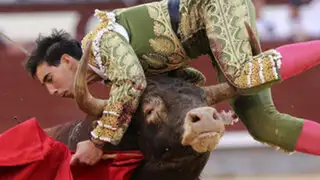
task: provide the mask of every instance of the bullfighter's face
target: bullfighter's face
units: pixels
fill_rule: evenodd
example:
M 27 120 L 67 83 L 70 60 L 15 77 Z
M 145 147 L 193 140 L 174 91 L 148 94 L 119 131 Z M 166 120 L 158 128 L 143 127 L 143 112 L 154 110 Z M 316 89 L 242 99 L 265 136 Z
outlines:
M 56 66 L 51 66 L 49 65 L 45 62 L 41 63 L 37 68 L 36 75 L 39 80 L 46 88 L 51 95 L 56 95 L 62 97 L 73 98 L 74 94 L 74 87 L 73 87 L 75 75 L 76 70 L 78 62 L 77 60 L 68 55 L 63 55 L 61 58 L 60 64 Z

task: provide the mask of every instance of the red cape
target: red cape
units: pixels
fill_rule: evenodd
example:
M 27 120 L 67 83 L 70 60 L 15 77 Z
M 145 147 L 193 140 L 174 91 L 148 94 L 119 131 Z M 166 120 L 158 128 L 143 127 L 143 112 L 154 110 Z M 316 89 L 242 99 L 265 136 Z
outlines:
M 135 151 L 108 152 L 116 155 L 115 159 L 103 160 L 93 166 L 77 165 L 70 168 L 70 161 L 72 152 L 64 144 L 54 140 L 45 133 L 40 127 L 35 118 L 33 118 L 8 130 L 0 135 L 0 180 L 39 180 L 43 179 L 50 180 L 95 180 L 100 179 L 109 180 L 128 180 L 133 171 L 139 164 L 143 158 L 139 152 Z M 134 156 L 128 156 L 126 153 L 134 154 Z

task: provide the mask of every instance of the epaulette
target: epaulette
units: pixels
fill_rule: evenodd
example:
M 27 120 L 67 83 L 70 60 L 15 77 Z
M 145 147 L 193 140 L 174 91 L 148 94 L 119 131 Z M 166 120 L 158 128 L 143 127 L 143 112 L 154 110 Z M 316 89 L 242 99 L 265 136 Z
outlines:
M 93 30 L 86 35 L 84 37 L 81 42 L 82 46 L 82 50 L 84 50 L 86 45 L 89 40 L 92 40 L 92 50 L 90 54 L 90 58 L 89 63 L 94 66 L 98 68 L 103 72 L 105 73 L 105 68 L 102 64 L 100 53 L 100 45 L 103 34 L 114 29 L 114 26 L 116 21 L 114 12 L 101 11 L 96 9 L 94 15 L 94 16 L 98 18 L 100 22 L 98 24 Z

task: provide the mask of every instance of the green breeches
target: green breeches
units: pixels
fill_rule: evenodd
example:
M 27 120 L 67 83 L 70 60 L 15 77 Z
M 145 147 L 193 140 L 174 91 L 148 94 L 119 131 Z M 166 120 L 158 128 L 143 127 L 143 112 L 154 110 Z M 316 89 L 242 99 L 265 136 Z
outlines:
M 295 146 L 303 126 L 303 119 L 301 118 L 294 117 L 288 114 L 280 113 L 276 108 L 273 101 L 272 96 L 271 89 L 267 88 L 254 95 L 240 96 L 233 98 L 229 102 L 234 111 L 238 116 L 246 127 L 251 135 L 254 139 L 260 142 L 265 143 L 273 147 L 278 147 L 282 150 L 286 152 L 292 152 L 295 150 Z M 218 75 L 220 82 L 224 81 L 220 71 L 218 71 Z
M 290 152 L 294 151 L 295 145 L 302 129 L 303 123 L 303 119 L 298 118 L 282 113 L 278 112 L 273 102 L 271 94 L 271 89 L 266 89 L 254 95 L 246 96 L 241 96 L 229 101 L 233 109 L 247 128 L 252 137 L 258 141 L 274 146 L 280 147 L 284 151 Z

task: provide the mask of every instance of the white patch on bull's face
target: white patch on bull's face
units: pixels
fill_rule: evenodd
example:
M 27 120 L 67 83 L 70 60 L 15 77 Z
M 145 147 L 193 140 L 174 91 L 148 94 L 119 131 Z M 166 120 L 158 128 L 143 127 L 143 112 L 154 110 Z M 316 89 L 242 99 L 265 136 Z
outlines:
M 207 132 L 209 133 L 205 133 L 201 134 L 190 143 L 190 144 L 194 150 L 200 153 L 209 152 L 215 149 L 216 149 L 217 144 L 220 142 L 221 134 L 216 132 Z
M 238 121 L 238 118 L 231 112 L 227 112 L 223 111 L 219 114 L 214 108 L 210 107 L 203 107 L 199 108 L 193 109 L 187 113 L 184 124 L 184 131 L 182 139 L 182 145 L 189 145 L 196 151 L 200 153 L 207 152 L 214 150 L 219 142 L 224 133 L 225 129 L 224 125 L 228 124 L 232 124 Z

